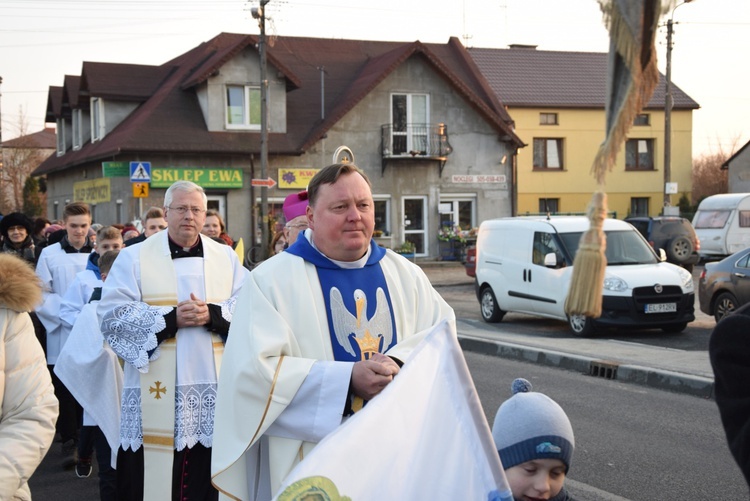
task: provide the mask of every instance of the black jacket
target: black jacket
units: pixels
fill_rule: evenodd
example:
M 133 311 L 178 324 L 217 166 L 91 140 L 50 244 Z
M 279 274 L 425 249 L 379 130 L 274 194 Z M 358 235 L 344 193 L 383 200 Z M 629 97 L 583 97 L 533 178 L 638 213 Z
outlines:
M 750 304 L 747 304 L 724 318 L 715 327 L 709 342 L 709 354 L 715 377 L 715 398 L 727 438 L 730 451 L 745 477 L 746 481 L 750 486 L 750 383 L 750 310 Z

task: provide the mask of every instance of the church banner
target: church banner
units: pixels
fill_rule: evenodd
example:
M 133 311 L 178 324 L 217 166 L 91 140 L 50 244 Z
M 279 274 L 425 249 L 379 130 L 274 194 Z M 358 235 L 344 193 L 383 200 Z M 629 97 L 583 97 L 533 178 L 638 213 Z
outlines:
M 495 501 L 512 501 L 512 496 L 488 424 L 453 329 L 444 321 L 430 332 L 414 351 L 392 382 L 360 411 L 317 445 L 285 479 L 276 498 L 280 501 L 311 499 L 350 499 L 354 501 L 376 499 L 463 499 Z

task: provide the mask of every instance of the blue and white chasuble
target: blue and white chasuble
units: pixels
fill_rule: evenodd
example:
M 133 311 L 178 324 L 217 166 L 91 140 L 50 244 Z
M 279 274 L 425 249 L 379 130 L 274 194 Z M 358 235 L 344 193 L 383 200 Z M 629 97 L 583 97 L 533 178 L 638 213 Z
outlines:
M 315 249 L 306 238 L 301 237 L 286 252 L 296 255 L 315 265 L 324 297 L 329 328 L 335 360 L 353 362 L 369 359 L 373 353 L 384 353 L 396 344 L 397 338 L 392 304 L 386 281 L 379 262 L 385 256 L 386 250 L 371 241 L 370 254 L 364 267 L 352 269 L 342 268 Z

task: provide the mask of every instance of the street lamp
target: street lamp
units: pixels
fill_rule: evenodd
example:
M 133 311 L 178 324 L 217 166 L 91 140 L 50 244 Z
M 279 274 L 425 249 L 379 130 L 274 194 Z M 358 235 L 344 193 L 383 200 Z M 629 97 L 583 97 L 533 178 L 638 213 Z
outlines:
M 671 199 L 667 189 L 668 185 L 671 181 L 671 111 L 673 104 L 671 85 L 671 61 L 672 47 L 673 19 L 675 10 L 682 5 L 692 2 L 694 0 L 684 0 L 673 8 L 667 23 L 667 42 L 666 65 L 665 100 L 665 131 L 664 168 L 664 197 L 663 204 L 665 208 L 671 206 Z

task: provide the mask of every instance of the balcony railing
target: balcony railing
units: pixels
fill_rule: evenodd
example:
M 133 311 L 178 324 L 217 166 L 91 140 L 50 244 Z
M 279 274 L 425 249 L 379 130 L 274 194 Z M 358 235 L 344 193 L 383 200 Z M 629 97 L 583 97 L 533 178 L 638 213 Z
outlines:
M 395 126 L 391 124 L 381 125 L 382 151 L 383 157 L 418 157 L 438 158 L 448 156 L 453 150 L 448 140 L 447 127 L 443 124 L 407 124 L 403 126 Z
M 381 126 L 381 138 L 382 168 L 384 172 L 387 160 L 408 159 L 412 158 L 419 159 L 437 160 L 440 164 L 441 173 L 448 156 L 452 153 L 453 149 L 448 140 L 447 126 L 442 123 L 437 124 L 386 124 Z

